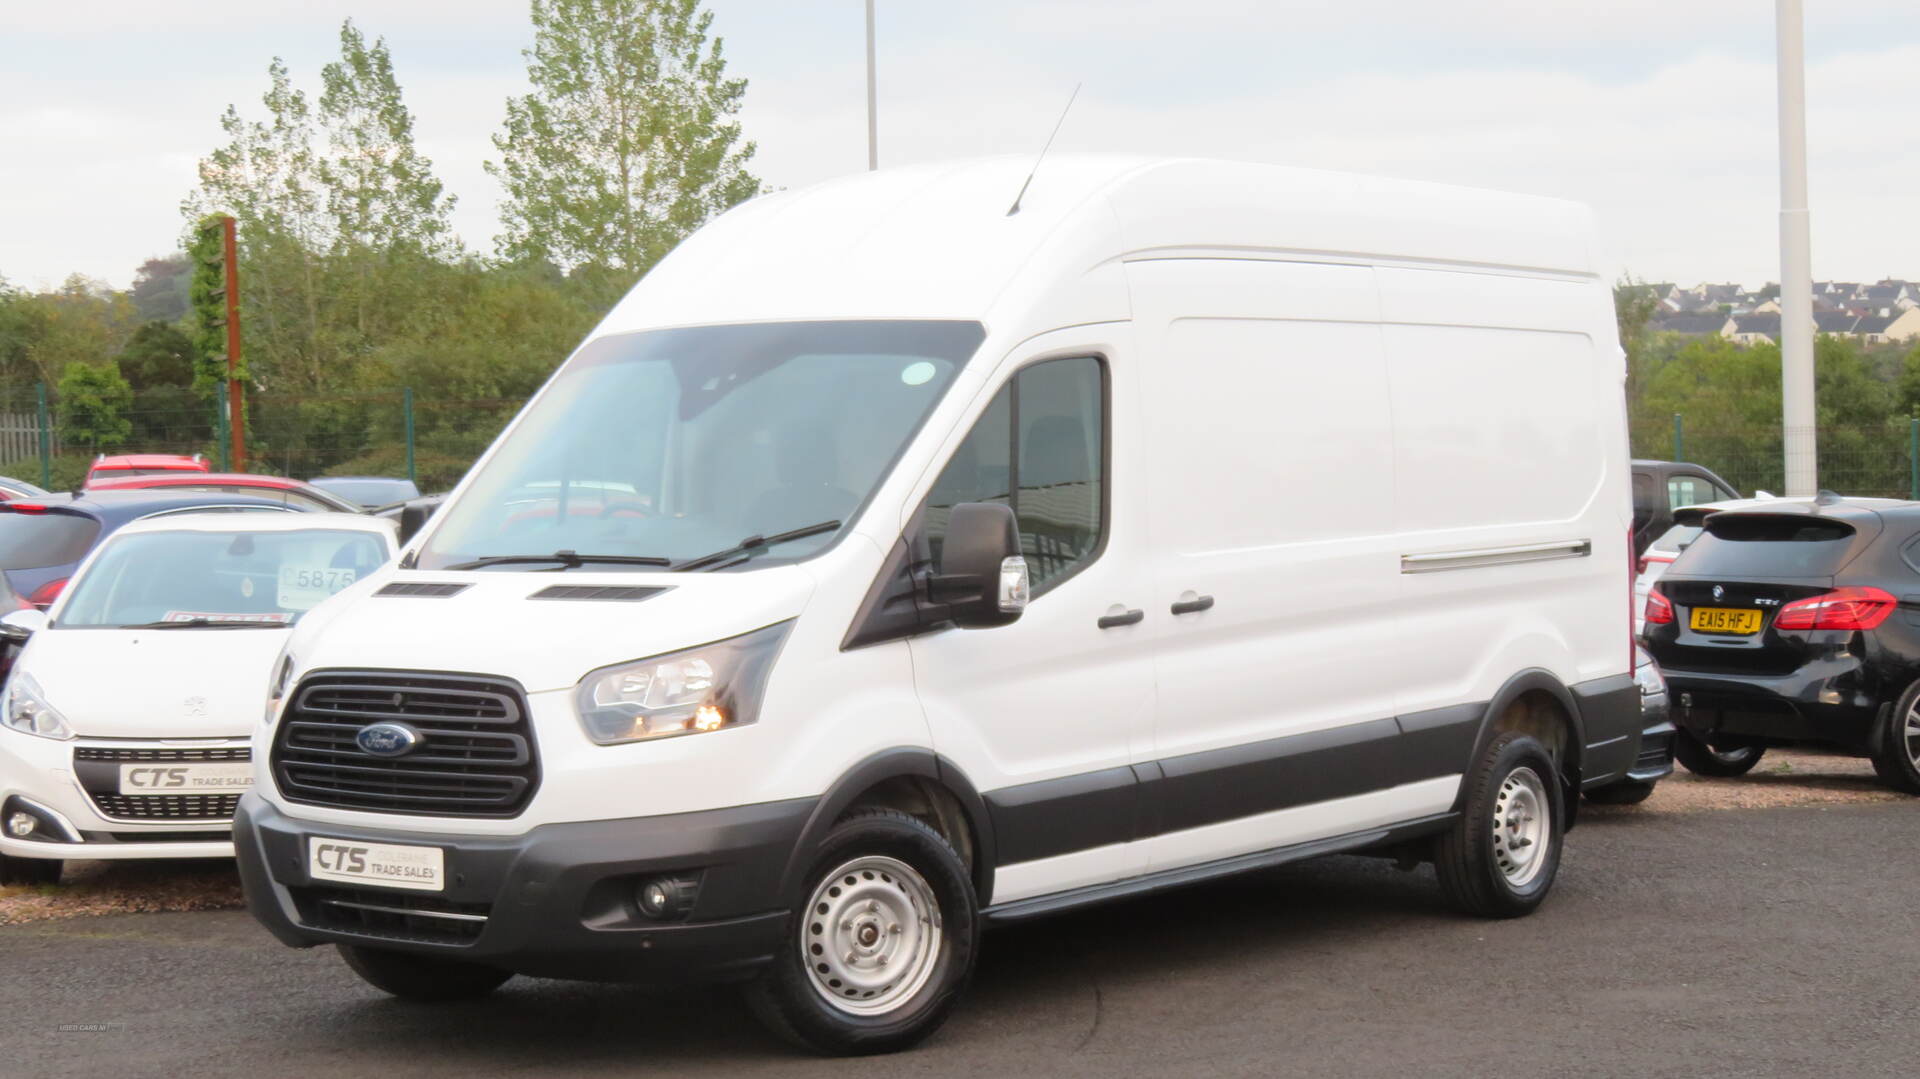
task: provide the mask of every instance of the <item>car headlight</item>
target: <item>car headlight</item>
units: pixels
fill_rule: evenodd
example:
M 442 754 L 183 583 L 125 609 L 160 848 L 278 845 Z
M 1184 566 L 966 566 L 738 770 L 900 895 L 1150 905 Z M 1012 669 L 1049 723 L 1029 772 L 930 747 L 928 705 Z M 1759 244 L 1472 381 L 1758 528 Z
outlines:
M 1643 698 L 1667 693 L 1667 686 L 1661 673 L 1655 663 L 1650 661 L 1636 664 L 1634 672 L 1634 679 Z
M 275 721 L 280 711 L 280 707 L 289 688 L 295 664 L 290 652 L 284 650 L 274 665 L 269 688 L 269 693 L 263 719 L 264 725 L 271 726 Z
M 16 672 L 8 682 L 3 701 L 0 705 L 0 722 L 13 729 L 29 734 L 60 740 L 69 740 L 76 736 L 59 712 L 47 703 L 42 689 L 31 676 Z
M 752 723 L 757 717 L 768 674 L 792 623 L 788 621 L 728 639 L 669 654 L 603 668 L 587 674 L 575 690 L 575 705 L 586 735 L 597 744 L 608 745 L 727 729 Z

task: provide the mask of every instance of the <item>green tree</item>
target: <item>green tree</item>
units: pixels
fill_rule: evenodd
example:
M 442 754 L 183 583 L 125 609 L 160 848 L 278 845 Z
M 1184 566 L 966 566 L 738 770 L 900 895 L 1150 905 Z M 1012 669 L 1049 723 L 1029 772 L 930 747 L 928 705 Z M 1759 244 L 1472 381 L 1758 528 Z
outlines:
M 184 252 L 166 256 L 148 259 L 136 270 L 129 297 L 141 319 L 170 322 L 185 316 L 188 304 L 188 284 L 192 269 Z
M 505 189 L 499 252 L 510 261 L 548 262 L 567 270 L 597 268 L 594 291 L 610 302 L 704 220 L 758 193 L 759 181 L 745 168 L 754 151 L 735 118 L 746 90 L 746 80 L 726 78 L 721 39 L 708 37 L 713 17 L 695 0 L 531 0 L 534 46 L 524 52 L 533 92 L 508 100 L 504 131 L 493 138 L 502 160 L 486 164 Z
M 458 254 L 449 219 L 455 200 L 434 176 L 431 161 L 419 153 L 414 142 L 412 115 L 404 103 L 384 38 L 370 45 L 349 19 L 340 30 L 341 58 L 322 69 L 324 89 L 318 100 L 318 118 L 327 135 L 328 152 L 316 168 L 331 220 L 335 251 L 406 249 L 441 256 Z
M 63 440 L 69 445 L 85 445 L 90 452 L 120 446 L 132 432 L 132 424 L 126 414 L 133 401 L 133 389 L 113 363 L 94 364 L 75 362 L 66 367 L 59 381 L 57 419 Z
M 194 348 L 186 334 L 169 322 L 152 321 L 138 327 L 115 359 L 117 367 L 137 393 L 161 387 L 184 387 L 192 384 Z

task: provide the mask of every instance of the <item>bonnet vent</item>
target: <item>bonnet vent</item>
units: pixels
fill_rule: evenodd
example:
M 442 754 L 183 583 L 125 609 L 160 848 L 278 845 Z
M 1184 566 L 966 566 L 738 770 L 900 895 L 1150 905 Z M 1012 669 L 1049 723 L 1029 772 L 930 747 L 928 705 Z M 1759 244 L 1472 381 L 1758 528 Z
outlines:
M 394 582 L 386 585 L 374 593 L 375 596 L 429 598 L 447 598 L 458 594 L 469 587 L 469 583 L 445 582 Z
M 646 599 L 669 589 L 662 587 L 574 585 L 554 585 L 533 593 L 529 599 L 632 602 Z

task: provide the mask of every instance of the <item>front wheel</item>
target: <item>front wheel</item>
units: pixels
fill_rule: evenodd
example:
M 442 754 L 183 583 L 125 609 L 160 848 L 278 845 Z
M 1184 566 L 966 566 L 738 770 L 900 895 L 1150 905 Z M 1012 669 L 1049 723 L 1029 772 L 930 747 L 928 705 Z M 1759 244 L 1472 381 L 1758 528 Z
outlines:
M 1533 737 L 1511 732 L 1497 736 L 1467 778 L 1465 809 L 1458 821 L 1435 842 L 1435 867 L 1444 892 L 1455 906 L 1468 913 L 1490 917 L 1516 917 L 1530 913 L 1543 902 L 1557 873 L 1563 827 L 1557 772 L 1547 748 Z
M 1723 749 L 1717 748 L 1685 729 L 1681 729 L 1675 734 L 1675 758 L 1691 772 L 1704 777 L 1733 778 L 1744 775 L 1757 765 L 1764 753 L 1764 747 L 1753 745 L 1736 745 Z
M 397 997 L 411 1000 L 436 1002 L 470 1000 L 485 996 L 513 976 L 510 971 L 452 959 L 399 951 L 342 944 L 336 947 L 349 968 L 371 985 Z
M 944 838 L 922 821 L 894 810 L 874 809 L 853 812 L 829 833 L 806 879 L 785 940 L 771 967 L 748 990 L 748 1003 L 771 1031 L 803 1047 L 835 1055 L 884 1053 L 909 1048 L 943 1024 L 970 977 L 977 952 L 980 929 L 975 893 L 964 863 Z
M 1920 794 L 1920 682 L 1907 690 L 1882 722 L 1872 759 L 1875 770 L 1882 781 L 1891 788 L 1910 794 Z

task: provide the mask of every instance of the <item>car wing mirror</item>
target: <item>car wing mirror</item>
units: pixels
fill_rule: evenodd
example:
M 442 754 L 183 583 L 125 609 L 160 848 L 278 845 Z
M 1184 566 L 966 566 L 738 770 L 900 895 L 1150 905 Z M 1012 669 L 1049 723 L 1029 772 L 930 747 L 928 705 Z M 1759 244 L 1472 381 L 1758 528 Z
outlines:
M 0 617 L 0 638 L 17 642 L 23 642 L 47 625 L 47 614 L 39 609 L 21 609 L 9 612 Z
M 443 500 L 442 496 L 431 496 L 424 498 L 414 499 L 403 503 L 398 514 L 399 526 L 398 542 L 402 545 L 406 544 L 426 525 Z
M 938 567 L 929 581 L 930 598 L 946 606 L 948 618 L 961 628 L 988 628 L 1010 624 L 1019 618 L 1030 598 L 1030 573 L 1021 552 L 1017 518 L 1011 508 L 997 503 L 960 503 L 952 509 Z

